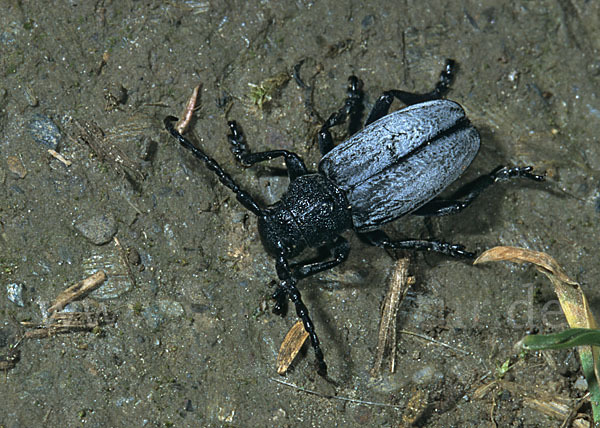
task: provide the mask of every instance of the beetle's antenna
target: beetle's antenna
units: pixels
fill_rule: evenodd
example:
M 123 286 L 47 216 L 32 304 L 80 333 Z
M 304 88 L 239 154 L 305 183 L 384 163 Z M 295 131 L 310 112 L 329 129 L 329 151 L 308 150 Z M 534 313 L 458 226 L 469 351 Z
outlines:
M 250 195 L 241 189 L 235 182 L 230 175 L 223 170 L 217 162 L 195 146 L 178 132 L 172 124 L 179 120 L 173 116 L 167 116 L 164 120 L 165 127 L 174 138 L 176 138 L 183 147 L 192 152 L 195 157 L 204 162 L 209 170 L 214 171 L 220 182 L 234 192 L 239 202 L 247 209 L 258 216 L 263 216 L 262 210 Z
M 320 346 L 320 342 L 316 333 L 312 320 L 310 319 L 309 312 L 302 300 L 300 292 L 296 286 L 297 280 L 293 276 L 287 261 L 283 254 L 279 254 L 276 260 L 276 267 L 278 276 L 281 281 L 273 297 L 280 305 L 285 295 L 294 303 L 297 315 L 302 321 L 305 329 L 309 336 L 314 350 L 318 368 L 317 370 L 320 375 L 327 378 L 327 365 L 324 360 L 324 356 Z

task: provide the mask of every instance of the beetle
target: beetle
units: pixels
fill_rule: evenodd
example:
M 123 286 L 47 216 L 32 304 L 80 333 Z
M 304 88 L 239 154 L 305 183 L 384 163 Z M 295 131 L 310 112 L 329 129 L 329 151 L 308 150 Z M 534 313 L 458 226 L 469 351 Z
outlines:
M 518 177 L 541 181 L 543 177 L 532 173 L 532 167 L 499 167 L 463 186 L 447 200 L 436 197 L 460 176 L 475 158 L 480 146 L 480 136 L 459 104 L 442 98 L 452 82 L 456 64 L 448 59 L 432 92 L 420 94 L 396 90 L 385 91 L 375 102 L 363 129 L 335 147 L 330 129 L 353 117 L 362 107 L 362 84 L 356 76 L 350 76 L 345 105 L 330 116 L 320 128 L 318 140 L 322 157 L 316 173 L 309 172 L 300 156 L 287 150 L 274 150 L 252 153 L 246 144 L 244 135 L 235 121 L 228 122 L 230 133 L 228 137 L 234 157 L 244 166 L 283 157 L 291 183 L 279 202 L 263 208 L 221 168 L 218 163 L 180 134 L 173 125 L 177 118 L 169 116 L 164 119 L 165 128 L 184 147 L 216 174 L 221 183 L 233 191 L 241 205 L 257 216 L 258 229 L 264 248 L 274 258 L 279 283 L 272 296 L 275 301 L 273 312 L 284 315 L 288 299 L 295 305 L 296 312 L 309 336 L 314 350 L 319 374 L 327 377 L 327 367 L 315 328 L 297 286 L 299 280 L 334 267 L 346 260 L 350 249 L 348 241 L 340 235 L 352 228 L 364 242 L 386 248 L 437 252 L 452 257 L 472 259 L 475 254 L 466 250 L 463 245 L 420 239 L 392 240 L 380 227 L 409 213 L 422 216 L 440 216 L 461 212 L 484 190 L 495 183 Z M 300 255 L 307 248 L 323 248 L 333 255 L 331 259 L 291 264 L 290 260 Z M 388 114 L 393 99 L 402 101 L 408 107 Z

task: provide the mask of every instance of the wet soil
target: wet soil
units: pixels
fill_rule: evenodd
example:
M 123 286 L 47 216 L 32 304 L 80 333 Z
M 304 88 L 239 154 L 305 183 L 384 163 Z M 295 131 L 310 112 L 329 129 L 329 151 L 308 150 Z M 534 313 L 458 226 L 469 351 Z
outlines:
M 447 57 L 457 60 L 460 69 L 447 97 L 461 103 L 482 136 L 482 150 L 463 178 L 467 181 L 500 165 L 532 165 L 549 179 L 544 184 L 516 181 L 492 188 L 461 215 L 426 220 L 408 217 L 385 228 L 391 236 L 423 238 L 437 237 L 479 251 L 498 245 L 520 246 L 549 253 L 580 283 L 597 313 L 600 305 L 598 287 L 600 147 L 599 56 L 600 5 L 584 1 L 373 2 L 159 1 L 38 2 L 6 0 L 0 18 L 0 352 L 6 366 L 0 384 L 0 426 L 238 426 L 323 427 L 386 426 L 559 427 L 564 418 L 548 416 L 532 399 L 565 401 L 570 409 L 586 392 L 575 385 L 581 375 L 576 354 L 567 351 L 519 356 L 512 346 L 529 330 L 556 331 L 566 326 L 547 280 L 526 266 L 498 265 L 481 267 L 435 255 L 410 254 L 410 272 L 417 280 L 399 310 L 398 328 L 430 337 L 434 342 L 398 332 L 395 373 L 369 374 L 375 358 L 381 305 L 396 258 L 404 255 L 368 247 L 350 233 L 350 260 L 335 269 L 299 282 L 322 342 L 333 383 L 316 376 L 312 349 L 302 352 L 285 379 L 276 374 L 275 361 L 279 345 L 296 318 L 292 309 L 284 319 L 271 313 L 274 264 L 257 239 L 256 221 L 209 172 L 166 134 L 161 120 L 167 115 L 180 115 L 194 86 L 201 83 L 200 104 L 188 135 L 263 203 L 271 203 L 286 189 L 287 179 L 272 175 L 282 162 L 245 169 L 236 164 L 226 143 L 227 120 L 238 120 L 253 151 L 280 147 L 297 152 L 314 171 L 320 158 L 314 136 L 322 120 L 343 104 L 348 76 L 354 74 L 364 81 L 366 112 L 385 89 L 431 90 Z M 22 341 L 26 323 L 44 325 L 48 307 L 59 292 L 102 268 L 109 280 L 85 300 L 72 304 L 70 310 L 103 313 L 109 322 L 91 330 Z M 301 89 L 290 76 L 301 60 L 300 76 L 312 90 Z M 499 381 L 497 368 L 508 361 L 513 366 Z M 347 136 L 344 128 L 334 131 L 338 141 Z M 54 148 L 70 165 L 48 153 Z

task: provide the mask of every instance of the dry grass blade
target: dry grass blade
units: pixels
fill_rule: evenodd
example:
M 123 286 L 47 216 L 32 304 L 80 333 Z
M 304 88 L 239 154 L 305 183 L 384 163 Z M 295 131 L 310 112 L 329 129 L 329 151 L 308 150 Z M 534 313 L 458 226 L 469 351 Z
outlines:
M 570 278 L 559 264 L 550 256 L 544 253 L 515 247 L 495 247 L 485 252 L 475 260 L 474 264 L 492 261 L 510 261 L 518 263 L 532 263 L 537 269 L 548 277 L 553 286 L 564 314 L 570 327 L 577 328 L 597 329 L 597 323 L 590 309 L 587 299 L 578 283 Z M 579 346 L 578 350 L 583 373 L 588 383 L 588 387 L 591 394 L 591 403 L 595 422 L 600 424 L 600 386 L 597 362 L 600 348 L 595 346 Z
M 201 87 L 201 84 L 198 84 L 193 90 L 191 95 L 186 105 L 186 107 L 180 120 L 176 123 L 175 128 L 179 134 L 184 134 L 188 127 L 191 121 L 193 114 L 195 110 L 199 91 Z
M 495 247 L 485 252 L 475 260 L 474 264 L 493 261 L 510 261 L 518 263 L 533 263 L 537 269 L 548 277 L 552 283 L 570 327 L 589 328 L 597 328 L 596 322 L 589 308 L 589 304 L 578 283 L 567 276 L 567 275 L 560 265 L 550 256 L 544 253 L 520 248 L 508 247 Z
M 545 253 L 522 248 L 503 246 L 498 246 L 484 252 L 472 264 L 476 264 L 495 261 L 509 261 L 517 263 L 533 263 L 539 270 L 547 275 L 551 274 L 564 283 L 571 285 L 578 285 L 578 283 L 569 278 L 565 272 L 555 259 Z
M 302 347 L 309 335 L 304 328 L 302 321 L 297 321 L 292 327 L 286 335 L 280 348 L 277 360 L 277 372 L 281 375 L 285 374 L 296 356 Z

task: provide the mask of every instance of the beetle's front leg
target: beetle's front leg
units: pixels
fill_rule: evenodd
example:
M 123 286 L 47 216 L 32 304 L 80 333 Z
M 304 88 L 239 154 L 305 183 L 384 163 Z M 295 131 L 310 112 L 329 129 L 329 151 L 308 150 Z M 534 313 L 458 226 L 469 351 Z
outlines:
M 284 256 L 280 254 L 276 261 L 276 268 L 278 276 L 281 282 L 278 288 L 273 296 L 277 302 L 276 306 L 281 303 L 282 296 L 286 295 L 295 305 L 297 316 L 302 320 L 304 327 L 310 338 L 312 347 L 313 347 L 318 367 L 317 371 L 320 376 L 327 377 L 327 366 L 324 360 L 324 356 L 320 346 L 320 342 L 316 333 L 312 320 L 310 319 L 308 310 L 301 298 L 301 295 L 296 286 L 297 280 L 293 275 L 288 263 Z
M 471 259 L 475 257 L 475 253 L 466 251 L 464 246 L 459 244 L 452 244 L 438 241 L 422 240 L 413 240 L 415 239 L 393 241 L 385 232 L 378 230 L 373 231 L 358 233 L 359 237 L 364 241 L 372 245 L 385 248 L 394 249 L 407 249 L 421 251 L 434 251 L 451 257 Z
M 350 249 L 349 243 L 345 238 L 338 236 L 332 244 L 328 246 L 333 253 L 333 260 L 329 260 L 311 263 L 303 263 L 293 264 L 291 267 L 294 278 L 301 279 L 320 272 L 331 269 L 345 261 L 347 259 Z
M 332 245 L 333 259 L 314 263 L 300 263 L 291 265 L 290 268 L 293 277 L 298 280 L 323 271 L 331 269 L 345 261 L 347 259 L 350 249 L 349 243 L 345 238 L 338 236 Z M 282 315 L 286 312 L 287 304 L 287 295 L 286 288 L 279 284 L 271 297 L 276 301 L 273 310 L 274 314 Z
M 460 188 L 448 199 L 435 198 L 412 213 L 412 214 L 422 216 L 443 216 L 458 213 L 471 204 L 473 200 L 479 196 L 483 191 L 492 185 L 499 182 L 507 181 L 513 178 L 525 178 L 537 181 L 543 181 L 545 177 L 531 173 L 533 168 L 531 166 L 523 167 L 510 167 L 499 166 L 491 172 L 476 179 Z
M 278 157 L 283 157 L 287 168 L 290 180 L 309 173 L 302 159 L 295 153 L 284 150 L 274 150 L 255 153 L 251 153 L 245 142 L 245 138 L 239 127 L 235 121 L 231 121 L 227 123 L 231 132 L 227 137 L 231 145 L 231 150 L 236 160 L 243 165 L 248 167 L 260 162 L 271 160 Z

